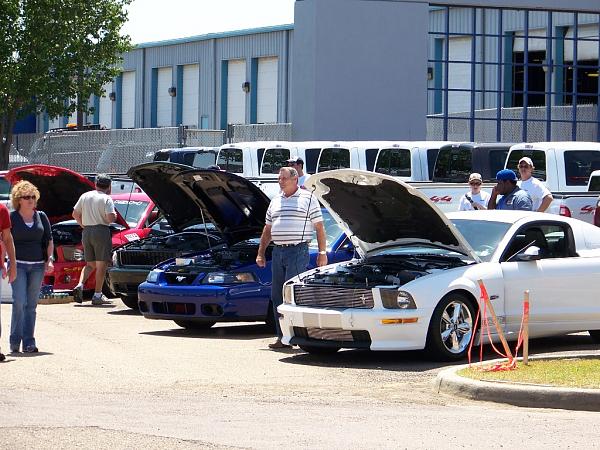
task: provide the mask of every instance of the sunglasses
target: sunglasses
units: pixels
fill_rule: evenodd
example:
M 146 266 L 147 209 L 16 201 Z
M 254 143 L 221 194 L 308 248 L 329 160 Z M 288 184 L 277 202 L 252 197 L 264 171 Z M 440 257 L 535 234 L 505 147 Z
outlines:
M 36 199 L 35 195 L 24 195 L 26 196 L 21 196 L 20 199 L 29 200 L 34 200 Z

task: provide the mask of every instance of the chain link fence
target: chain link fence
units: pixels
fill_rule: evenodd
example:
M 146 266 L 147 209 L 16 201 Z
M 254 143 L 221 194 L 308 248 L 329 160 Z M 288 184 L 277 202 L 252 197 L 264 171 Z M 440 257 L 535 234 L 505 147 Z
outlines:
M 478 142 L 523 142 L 523 120 L 524 108 L 502 108 L 500 120 L 500 139 L 497 138 L 497 109 L 492 109 L 475 111 L 474 140 Z M 573 110 L 572 106 L 551 106 L 550 136 L 547 136 L 547 107 L 527 107 L 527 142 L 554 141 L 573 141 Z M 598 128 L 597 105 L 579 105 L 576 109 L 576 141 L 599 141 Z M 447 139 L 453 141 L 470 141 L 470 112 L 448 114 L 448 134 Z M 444 126 L 443 115 L 427 117 L 427 140 L 444 140 Z
M 292 123 L 274 123 L 272 124 L 259 124 L 237 125 L 228 125 L 228 140 L 230 143 L 263 141 L 292 141 Z

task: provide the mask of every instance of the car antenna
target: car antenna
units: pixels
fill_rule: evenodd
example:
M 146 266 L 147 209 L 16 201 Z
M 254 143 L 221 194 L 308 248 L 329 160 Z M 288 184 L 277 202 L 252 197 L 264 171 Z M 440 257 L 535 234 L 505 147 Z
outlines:
M 207 228 L 206 221 L 204 217 L 203 211 L 204 210 L 200 209 L 202 219 L 204 227 L 205 232 L 205 236 L 206 236 L 209 249 L 210 252 L 212 252 L 212 248 Z

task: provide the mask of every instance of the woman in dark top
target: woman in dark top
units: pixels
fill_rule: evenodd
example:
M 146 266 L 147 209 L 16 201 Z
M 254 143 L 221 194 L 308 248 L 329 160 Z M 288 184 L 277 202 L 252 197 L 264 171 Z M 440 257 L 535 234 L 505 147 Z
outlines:
M 44 273 L 53 271 L 53 244 L 50 224 L 45 213 L 34 210 L 41 194 L 32 183 L 26 181 L 19 181 L 13 188 L 11 192 L 11 200 L 14 210 L 11 214 L 11 231 L 15 246 L 17 266 L 17 277 L 12 283 L 12 293 L 13 301 L 11 327 L 11 332 L 9 340 L 11 352 L 15 353 L 19 351 L 21 344 L 24 352 L 31 353 L 38 352 L 34 335 L 36 316 L 36 308 Z

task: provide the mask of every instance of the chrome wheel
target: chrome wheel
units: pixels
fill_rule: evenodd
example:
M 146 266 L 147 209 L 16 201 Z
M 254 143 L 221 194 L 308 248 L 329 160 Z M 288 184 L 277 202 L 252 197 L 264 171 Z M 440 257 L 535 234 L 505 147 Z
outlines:
M 470 308 L 464 301 L 456 299 L 451 301 L 445 306 L 441 316 L 440 329 L 441 341 L 447 351 L 453 354 L 462 354 L 467 348 L 471 340 L 473 332 L 473 316 Z

